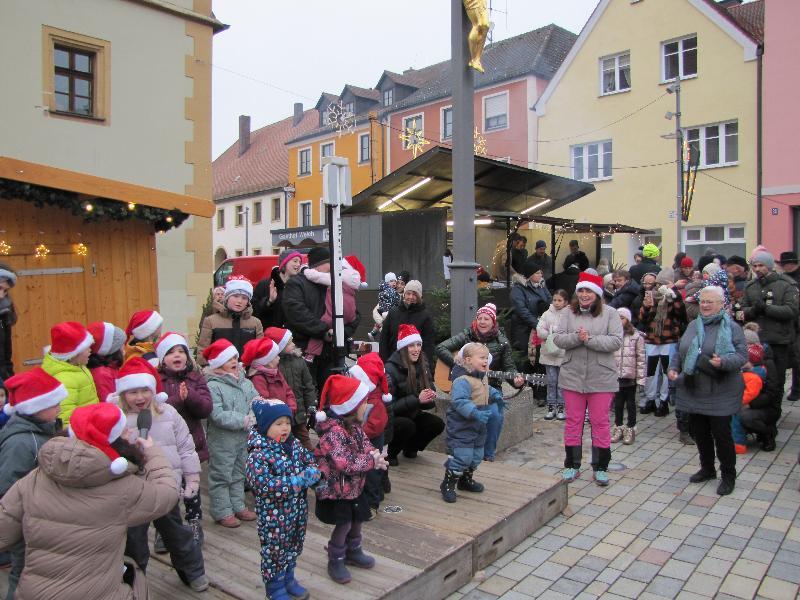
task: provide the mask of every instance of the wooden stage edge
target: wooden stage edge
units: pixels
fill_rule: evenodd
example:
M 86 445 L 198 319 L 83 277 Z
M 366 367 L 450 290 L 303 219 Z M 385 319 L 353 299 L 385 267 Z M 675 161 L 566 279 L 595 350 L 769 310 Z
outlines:
M 324 549 L 332 527 L 320 523 L 313 515 L 313 493 L 309 493 L 310 515 L 305 546 L 295 573 L 300 582 L 310 590 L 312 598 L 352 600 L 386 599 L 395 600 L 444 598 L 472 580 L 476 572 L 483 569 L 560 513 L 567 506 L 567 488 L 561 479 L 526 467 L 483 462 L 474 477 L 487 487 L 482 494 L 459 492 L 456 504 L 445 504 L 438 489 L 443 476 L 445 455 L 426 451 L 413 460 L 400 457 L 400 466 L 391 468 L 392 492 L 387 495 L 378 517 L 364 526 L 364 547 L 378 562 L 373 570 L 361 570 L 350 566 L 352 582 L 346 585 L 337 585 L 327 577 L 327 555 Z M 233 531 L 216 525 L 204 516 L 205 541 L 204 552 L 206 572 L 213 587 L 205 594 L 195 594 L 182 584 L 170 566 L 168 555 L 152 555 L 147 572 L 151 600 L 177 600 L 193 598 L 251 600 L 264 599 L 265 592 L 260 575 L 259 545 L 255 523 L 245 523 Z M 6 587 L 7 571 L 0 572 L 0 591 Z M 204 489 L 204 510 L 208 506 Z

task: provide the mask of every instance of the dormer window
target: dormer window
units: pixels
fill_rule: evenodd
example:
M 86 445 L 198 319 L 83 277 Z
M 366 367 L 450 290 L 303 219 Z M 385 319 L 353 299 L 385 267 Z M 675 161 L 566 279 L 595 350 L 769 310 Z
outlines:
M 345 112 L 353 114 L 355 114 L 354 107 L 354 101 L 350 101 L 343 104 Z
M 383 106 L 390 106 L 393 102 L 393 93 L 394 91 L 392 87 L 383 91 Z

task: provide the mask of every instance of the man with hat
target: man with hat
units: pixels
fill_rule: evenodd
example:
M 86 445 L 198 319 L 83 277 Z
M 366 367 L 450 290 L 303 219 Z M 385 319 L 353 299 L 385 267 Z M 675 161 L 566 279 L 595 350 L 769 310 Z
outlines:
M 546 282 L 549 281 L 553 274 L 553 262 L 551 257 L 546 253 L 547 245 L 545 241 L 540 239 L 536 242 L 534 254 L 533 254 L 526 260 L 526 264 L 532 265 L 534 271 L 541 270 L 543 274 L 543 278 Z
M 326 246 L 318 246 L 308 252 L 308 266 L 301 269 L 300 273 L 286 281 L 282 301 L 286 327 L 292 331 L 294 342 L 304 353 L 311 339 L 321 340 L 323 344 L 323 351 L 316 356 L 310 366 L 310 370 L 316 381 L 317 389 L 321 390 L 334 365 L 333 346 L 334 329 L 323 321 L 326 308 L 326 300 L 327 286 L 312 282 L 306 277 L 305 270 L 311 268 L 323 273 L 330 273 L 331 267 L 330 252 Z M 355 319 L 345 324 L 344 333 L 346 339 L 351 338 L 360 323 L 360 315 L 357 309 Z
M 642 248 L 642 260 L 638 263 L 631 267 L 630 272 L 631 280 L 641 285 L 642 277 L 648 273 L 657 273 L 661 270 L 656 260 L 660 255 L 660 250 L 654 243 L 647 243 Z
M 800 331 L 800 327 L 796 327 L 796 335 L 795 343 L 790 346 L 790 361 L 789 365 L 792 370 L 791 388 L 787 400 L 792 401 L 796 401 L 800 396 Z M 778 263 L 781 267 L 784 277 L 788 278 L 794 281 L 796 286 L 800 287 L 800 269 L 798 265 L 798 257 L 796 252 L 792 251 L 785 251 L 780 254 L 780 259 Z

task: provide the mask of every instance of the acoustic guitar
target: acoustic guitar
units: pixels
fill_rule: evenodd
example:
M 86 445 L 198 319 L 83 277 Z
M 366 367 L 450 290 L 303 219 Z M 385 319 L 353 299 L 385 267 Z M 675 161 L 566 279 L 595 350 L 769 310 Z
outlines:
M 525 380 L 526 383 L 536 386 L 546 386 L 546 378 L 544 374 L 530 374 L 496 371 L 491 371 L 486 372 L 489 379 L 499 379 L 511 382 L 517 375 L 521 375 Z M 434 381 L 436 388 L 445 393 L 450 393 L 452 386 L 452 382 L 449 378 L 451 369 L 441 359 L 437 361 L 434 374 Z

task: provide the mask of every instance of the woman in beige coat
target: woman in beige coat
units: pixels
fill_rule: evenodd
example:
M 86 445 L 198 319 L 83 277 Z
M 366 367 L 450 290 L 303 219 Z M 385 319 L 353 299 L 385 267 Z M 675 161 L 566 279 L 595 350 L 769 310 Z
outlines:
M 15 484 L 0 501 L 0 549 L 7 548 L 24 538 L 26 542 L 26 563 L 16 593 L 17 600 L 130 600 L 147 596 L 141 572 L 133 581 L 130 565 L 126 571 L 123 559 L 127 529 L 153 520 L 168 512 L 178 502 L 178 487 L 170 465 L 159 448 L 154 446 L 151 438 L 138 440 L 135 447 L 119 437 L 125 429 L 125 414 L 114 404 L 103 403 L 77 408 L 70 419 L 70 437 L 57 437 L 43 445 L 38 455 L 39 467 Z M 140 467 L 129 465 L 119 450 L 134 462 L 141 462 L 142 476 L 135 475 Z M 142 590 L 145 595 L 137 594 L 134 590 Z

